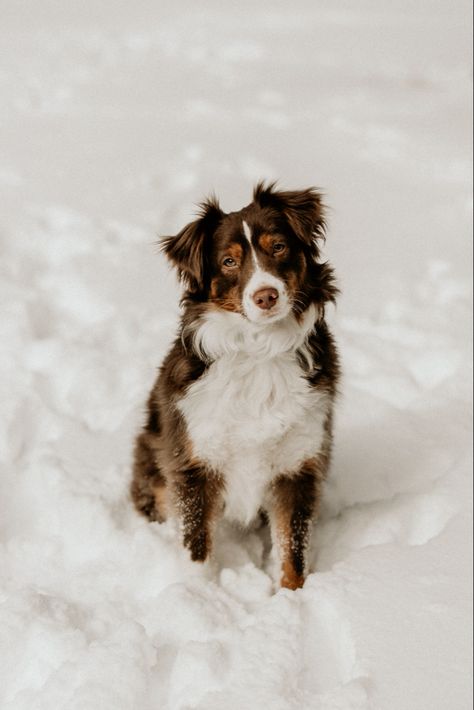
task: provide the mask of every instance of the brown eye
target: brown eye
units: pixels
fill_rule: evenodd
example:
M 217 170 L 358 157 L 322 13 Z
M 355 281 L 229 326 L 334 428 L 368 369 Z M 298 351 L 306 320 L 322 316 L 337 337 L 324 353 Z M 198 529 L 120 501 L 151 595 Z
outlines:
M 232 257 L 225 257 L 223 261 L 223 266 L 230 267 L 238 266 L 237 265 L 235 261 Z
M 286 246 L 284 243 L 275 243 L 273 246 L 273 252 L 274 254 L 281 253 L 285 250 Z

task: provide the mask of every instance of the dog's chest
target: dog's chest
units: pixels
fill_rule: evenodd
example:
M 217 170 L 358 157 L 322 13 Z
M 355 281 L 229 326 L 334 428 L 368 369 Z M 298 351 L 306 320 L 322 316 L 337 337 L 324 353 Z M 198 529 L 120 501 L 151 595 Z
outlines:
M 225 477 L 225 516 L 247 523 L 251 521 L 263 503 L 268 486 L 273 478 L 282 473 L 294 473 L 304 460 L 316 454 L 321 446 L 327 407 L 326 397 L 309 386 L 293 353 L 284 353 L 266 360 L 258 360 L 243 353 L 222 356 L 212 364 L 204 375 L 189 388 L 179 407 L 184 417 L 194 454 Z

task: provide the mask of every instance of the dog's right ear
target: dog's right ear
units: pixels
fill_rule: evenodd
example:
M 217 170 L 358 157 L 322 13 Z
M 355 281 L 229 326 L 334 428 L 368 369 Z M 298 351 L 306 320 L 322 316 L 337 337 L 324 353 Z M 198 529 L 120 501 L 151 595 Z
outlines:
M 160 243 L 161 248 L 172 263 L 178 269 L 178 274 L 188 291 L 195 293 L 204 290 L 206 281 L 207 263 L 209 248 L 213 235 L 224 215 L 216 198 L 212 197 L 200 204 L 200 211 L 198 219 L 185 226 L 178 235 L 163 238 Z

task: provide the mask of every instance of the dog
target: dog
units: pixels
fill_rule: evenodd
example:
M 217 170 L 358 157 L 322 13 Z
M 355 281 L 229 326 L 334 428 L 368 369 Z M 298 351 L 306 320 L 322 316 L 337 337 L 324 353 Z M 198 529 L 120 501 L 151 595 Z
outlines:
M 181 524 L 183 542 L 193 560 L 203 562 L 210 556 L 216 522 L 222 516 L 246 527 L 261 516 L 269 522 L 273 546 L 277 552 L 280 586 L 295 590 L 304 584 L 308 543 L 330 461 L 333 433 L 333 409 L 339 375 L 337 347 L 325 320 L 325 305 L 334 301 L 338 292 L 332 268 L 320 260 L 319 241 L 325 238 L 325 216 L 321 194 L 314 188 L 297 191 L 281 191 L 273 184 L 259 183 L 254 190 L 252 202 L 238 212 L 224 213 L 214 196 L 201 203 L 199 216 L 176 235 L 163 238 L 160 245 L 184 284 L 183 312 L 177 337 L 163 363 L 148 400 L 146 424 L 136 440 L 131 495 L 137 509 L 152 521 L 163 521 L 170 515 L 177 516 Z

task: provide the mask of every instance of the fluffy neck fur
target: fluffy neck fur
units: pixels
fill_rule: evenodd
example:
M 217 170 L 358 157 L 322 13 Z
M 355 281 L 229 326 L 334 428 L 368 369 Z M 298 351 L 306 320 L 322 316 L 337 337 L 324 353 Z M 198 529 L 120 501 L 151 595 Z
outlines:
M 292 312 L 282 320 L 264 325 L 254 324 L 238 313 L 222 311 L 208 311 L 198 319 L 192 327 L 192 346 L 198 356 L 206 362 L 214 361 L 225 355 L 245 354 L 259 360 L 267 360 L 282 354 L 300 351 L 304 351 L 307 338 L 313 330 L 318 316 L 318 311 L 315 305 L 311 304 L 298 321 Z

